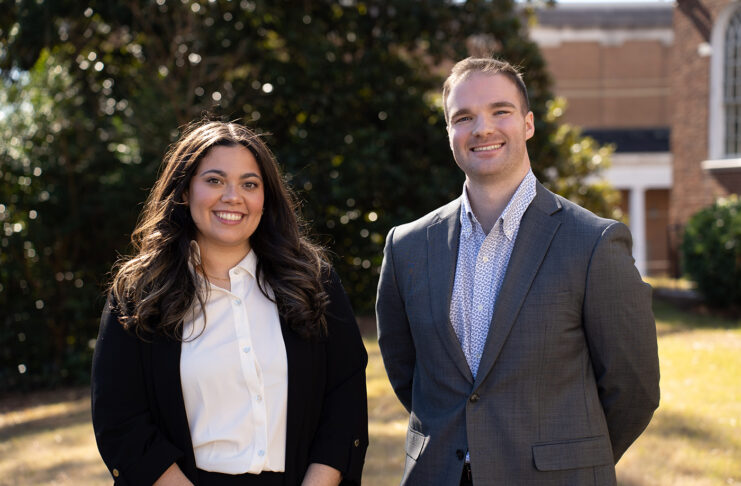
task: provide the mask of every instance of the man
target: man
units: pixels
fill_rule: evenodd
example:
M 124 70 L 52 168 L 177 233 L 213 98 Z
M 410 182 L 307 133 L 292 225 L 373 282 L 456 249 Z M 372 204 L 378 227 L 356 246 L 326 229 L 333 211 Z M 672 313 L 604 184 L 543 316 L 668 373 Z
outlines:
M 490 59 L 467 58 L 455 65 L 443 88 L 443 101 L 451 149 L 456 163 L 466 175 L 462 196 L 416 221 L 392 229 L 387 237 L 377 299 L 378 338 L 387 373 L 398 398 L 410 413 L 403 485 L 615 485 L 615 464 L 649 422 L 659 402 L 659 374 L 655 325 L 651 308 L 651 291 L 632 264 L 630 232 L 624 224 L 601 218 L 545 189 L 532 174 L 526 143 L 534 134 L 534 121 L 521 75 L 508 63 Z

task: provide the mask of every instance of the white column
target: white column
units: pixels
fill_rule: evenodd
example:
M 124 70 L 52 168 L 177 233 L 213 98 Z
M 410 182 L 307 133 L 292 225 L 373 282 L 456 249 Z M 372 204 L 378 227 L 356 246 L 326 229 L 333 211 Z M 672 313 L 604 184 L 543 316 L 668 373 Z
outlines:
M 630 220 L 630 228 L 633 239 L 633 255 L 636 266 L 642 276 L 646 276 L 646 221 L 645 216 L 646 212 L 645 205 L 645 188 L 638 186 L 634 186 L 630 188 L 629 216 Z

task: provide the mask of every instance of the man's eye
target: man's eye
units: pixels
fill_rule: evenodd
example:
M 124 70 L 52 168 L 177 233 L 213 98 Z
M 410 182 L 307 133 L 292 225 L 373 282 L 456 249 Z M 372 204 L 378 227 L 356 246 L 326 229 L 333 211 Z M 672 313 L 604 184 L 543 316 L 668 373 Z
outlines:
M 468 121 L 472 118 L 469 116 L 466 116 L 458 118 L 453 122 L 457 124 L 458 123 L 466 121 Z

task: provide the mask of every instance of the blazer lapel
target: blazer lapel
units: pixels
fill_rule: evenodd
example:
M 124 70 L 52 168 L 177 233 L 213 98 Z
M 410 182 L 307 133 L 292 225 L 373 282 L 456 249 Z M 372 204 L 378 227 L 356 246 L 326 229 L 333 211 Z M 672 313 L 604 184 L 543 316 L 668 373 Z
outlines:
M 172 435 L 171 440 L 182 449 L 186 460 L 180 465 L 186 469 L 185 473 L 190 477 L 196 477 L 195 460 L 182 390 L 180 370 L 181 342 L 157 335 L 154 339 L 150 348 L 152 353 L 151 358 L 153 381 L 158 408 L 161 412 L 160 420 L 165 424 L 164 428 Z
M 483 382 L 493 366 L 508 336 L 526 296 L 560 224 L 559 220 L 550 216 L 560 210 L 561 206 L 557 198 L 538 182 L 536 196 L 528 209 L 523 216 L 502 286 L 500 291 L 476 378 L 475 387 Z
M 454 282 L 460 231 L 460 211 L 461 203 L 459 199 L 447 205 L 441 211 L 439 221 L 427 227 L 428 249 L 428 258 L 427 265 L 430 301 L 433 320 L 440 338 L 458 369 L 469 381 L 473 382 L 473 377 L 462 350 L 457 336 L 450 321 L 449 312 Z
M 296 465 L 299 456 L 300 432 L 304 430 L 304 419 L 306 408 L 306 399 L 316 392 L 311 388 L 316 385 L 311 379 L 311 367 L 313 355 L 311 344 L 300 337 L 296 332 L 292 331 L 285 320 L 281 318 L 281 326 L 287 357 L 287 375 L 288 381 L 287 400 L 286 435 L 286 484 L 293 484 L 297 481 L 291 476 L 296 474 Z

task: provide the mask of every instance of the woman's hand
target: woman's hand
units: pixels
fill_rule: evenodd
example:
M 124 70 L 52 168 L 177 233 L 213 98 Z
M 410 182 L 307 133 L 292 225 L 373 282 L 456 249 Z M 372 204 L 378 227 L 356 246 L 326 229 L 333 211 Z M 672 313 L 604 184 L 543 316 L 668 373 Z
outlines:
M 326 465 L 317 463 L 312 463 L 309 467 L 302 483 L 302 486 L 338 486 L 342 479 L 342 474 L 338 470 Z
M 152 486 L 194 486 L 192 482 L 185 476 L 176 463 L 173 463 L 158 479 Z

